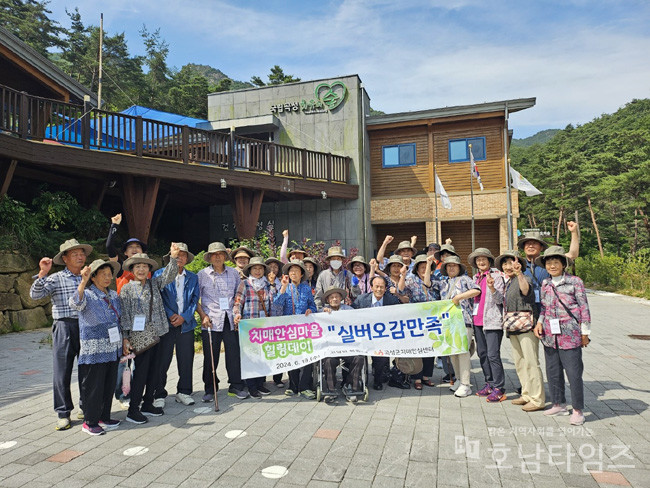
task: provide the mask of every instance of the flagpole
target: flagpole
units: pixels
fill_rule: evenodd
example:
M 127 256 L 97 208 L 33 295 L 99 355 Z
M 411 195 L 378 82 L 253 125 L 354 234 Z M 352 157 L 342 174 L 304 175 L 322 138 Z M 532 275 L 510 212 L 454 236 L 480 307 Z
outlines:
M 513 249 L 513 237 L 512 214 L 511 185 L 510 164 L 510 160 L 508 155 L 509 151 L 508 136 L 508 123 L 509 113 L 506 101 L 505 110 L 504 133 L 504 155 L 505 173 L 506 187 L 507 209 L 507 222 L 508 244 L 508 249 Z
M 435 210 L 435 214 L 436 236 L 436 243 L 440 244 L 438 222 L 439 224 L 438 215 L 438 204 L 437 181 L 437 173 L 436 166 L 434 163 L 434 178 Z
M 475 249 L 475 229 L 474 208 L 473 185 L 473 170 L 471 161 L 471 157 L 469 166 L 470 170 L 470 183 L 471 205 L 471 229 L 472 249 L 472 253 Z M 472 144 L 469 144 L 469 149 L 471 153 Z

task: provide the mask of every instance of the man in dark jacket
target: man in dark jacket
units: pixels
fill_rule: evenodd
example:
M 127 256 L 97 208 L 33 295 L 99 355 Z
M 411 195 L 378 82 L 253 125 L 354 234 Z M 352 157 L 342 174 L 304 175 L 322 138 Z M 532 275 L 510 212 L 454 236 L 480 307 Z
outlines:
M 376 307 L 380 306 L 395 305 L 401 303 L 393 294 L 386 292 L 386 282 L 384 278 L 380 276 L 374 276 L 371 281 L 371 293 L 366 293 L 359 296 L 353 303 L 353 308 L 358 309 Z M 390 360 L 389 357 L 372 356 L 373 380 L 373 386 L 375 390 L 383 390 L 382 372 L 388 368 Z

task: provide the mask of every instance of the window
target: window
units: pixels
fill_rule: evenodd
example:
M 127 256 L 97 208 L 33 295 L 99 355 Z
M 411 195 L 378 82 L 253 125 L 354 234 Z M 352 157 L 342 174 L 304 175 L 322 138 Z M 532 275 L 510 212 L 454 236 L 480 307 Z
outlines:
M 449 163 L 463 162 L 467 162 L 470 160 L 469 147 L 470 143 L 472 146 L 472 153 L 476 161 L 486 160 L 486 141 L 485 137 L 476 137 L 478 138 L 457 139 L 449 141 Z
M 416 165 L 416 143 L 410 143 L 408 144 L 403 144 L 388 146 L 382 146 L 382 166 L 385 168 L 389 168 Z

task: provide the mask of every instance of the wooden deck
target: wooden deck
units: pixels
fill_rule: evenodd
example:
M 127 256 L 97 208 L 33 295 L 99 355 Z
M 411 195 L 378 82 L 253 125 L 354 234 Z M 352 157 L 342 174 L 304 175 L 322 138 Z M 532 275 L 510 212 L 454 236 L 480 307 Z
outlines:
M 330 198 L 357 199 L 359 186 L 350 184 L 350 158 L 216 132 L 151 120 L 33 96 L 0 85 L 0 158 L 27 164 L 38 169 L 57 168 L 73 174 L 77 171 L 151 177 L 182 183 L 223 186 L 254 190 L 263 190 L 289 198 L 304 197 L 319 197 L 324 190 Z

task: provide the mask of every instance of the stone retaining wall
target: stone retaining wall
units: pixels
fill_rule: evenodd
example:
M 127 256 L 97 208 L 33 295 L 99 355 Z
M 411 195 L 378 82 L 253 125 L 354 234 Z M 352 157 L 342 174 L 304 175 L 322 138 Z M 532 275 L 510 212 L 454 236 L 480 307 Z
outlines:
M 49 298 L 37 300 L 30 299 L 29 290 L 33 281 L 32 277 L 39 273 L 38 264 L 29 256 L 18 252 L 0 251 L 0 333 L 22 330 L 41 328 L 51 324 L 51 304 Z

